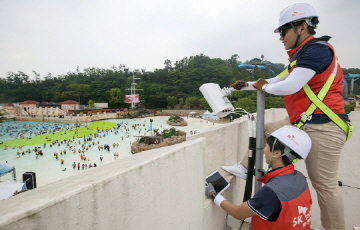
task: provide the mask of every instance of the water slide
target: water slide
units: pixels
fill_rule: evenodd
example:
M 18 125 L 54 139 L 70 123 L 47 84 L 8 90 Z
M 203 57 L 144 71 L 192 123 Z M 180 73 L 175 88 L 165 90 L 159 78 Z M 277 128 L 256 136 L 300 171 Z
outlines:
M 259 65 L 253 64 L 241 63 L 237 66 L 239 70 L 240 69 L 244 68 L 247 69 L 253 69 L 256 67 L 260 69 L 261 70 L 265 70 L 267 67 L 274 78 L 277 75 L 273 70 L 268 67 L 271 67 L 279 71 L 279 73 L 283 71 L 283 69 L 275 64 L 268 61 L 262 61 Z M 358 80 L 360 78 L 360 74 L 346 74 L 345 76 L 344 74 L 343 87 L 343 92 L 342 96 L 345 98 L 347 98 L 349 89 L 347 80 L 350 80 L 350 90 L 349 94 L 352 95 L 353 93 L 354 85 L 354 81 Z
M 240 69 L 244 68 L 247 69 L 254 69 L 255 67 L 255 66 L 261 70 L 265 70 L 267 67 L 274 78 L 277 74 L 274 72 L 273 68 L 274 69 L 278 70 L 279 73 L 283 71 L 283 69 L 275 64 L 268 61 L 262 61 L 261 64 L 257 65 L 253 64 L 241 63 L 237 66 L 239 70 Z M 269 68 L 270 67 L 272 68 Z
M 344 83 L 343 92 L 343 96 L 345 99 L 348 95 L 348 84 L 347 80 L 350 80 L 350 90 L 349 94 L 352 95 L 353 95 L 354 83 L 354 81 L 358 80 L 360 78 L 360 74 L 345 74 L 344 76 L 343 85 Z

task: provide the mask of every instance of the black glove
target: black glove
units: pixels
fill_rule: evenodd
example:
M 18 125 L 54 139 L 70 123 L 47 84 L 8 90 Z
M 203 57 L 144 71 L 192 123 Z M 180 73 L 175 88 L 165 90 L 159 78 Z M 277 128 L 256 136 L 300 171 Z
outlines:
M 232 88 L 239 90 L 244 87 L 248 86 L 248 83 L 242 80 L 238 80 L 230 86 L 234 87 Z

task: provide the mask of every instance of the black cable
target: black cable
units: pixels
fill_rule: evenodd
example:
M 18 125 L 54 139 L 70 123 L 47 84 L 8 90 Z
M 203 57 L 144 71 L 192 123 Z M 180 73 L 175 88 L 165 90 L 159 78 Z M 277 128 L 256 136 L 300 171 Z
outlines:
M 338 181 L 339 188 L 340 187 L 344 187 L 342 186 L 356 189 L 359 189 L 360 191 L 360 188 L 358 187 L 348 185 L 344 185 L 341 181 Z M 307 176 L 306 178 L 310 180 Z
M 338 184 L 341 188 L 343 186 L 351 188 L 360 189 L 359 187 L 349 186 L 350 185 L 345 185 L 340 181 L 338 181 Z

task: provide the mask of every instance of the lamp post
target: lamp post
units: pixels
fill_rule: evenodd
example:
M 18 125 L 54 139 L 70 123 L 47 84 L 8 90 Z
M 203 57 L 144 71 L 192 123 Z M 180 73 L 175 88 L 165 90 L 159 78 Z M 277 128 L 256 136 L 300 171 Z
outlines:
M 153 129 L 152 125 L 153 119 L 150 119 L 151 125 L 151 136 L 153 136 Z

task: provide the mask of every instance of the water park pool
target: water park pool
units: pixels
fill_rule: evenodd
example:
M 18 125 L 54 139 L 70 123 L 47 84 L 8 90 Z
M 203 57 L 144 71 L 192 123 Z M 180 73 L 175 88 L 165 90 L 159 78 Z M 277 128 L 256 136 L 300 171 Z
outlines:
M 61 131 L 74 129 L 88 124 L 90 123 L 69 123 L 47 122 L 25 121 L 17 121 L 15 122 L 11 121 L 5 122 L 0 123 L 0 141 L 4 141 L 12 139 L 21 138 L 30 138 L 33 136 L 46 134 L 53 133 Z
M 22 181 L 22 174 L 26 172 L 36 172 L 37 187 L 39 187 L 88 170 L 94 170 L 88 166 L 95 163 L 98 167 L 102 167 L 112 162 L 127 157 L 131 157 L 131 143 L 137 140 L 141 136 L 151 134 L 150 127 L 150 118 L 138 118 L 136 119 L 110 119 L 105 121 L 114 122 L 114 128 L 110 129 L 106 132 L 99 132 L 97 136 L 93 135 L 90 141 L 89 136 L 83 137 L 78 137 L 66 142 L 59 141 L 53 144 L 49 143 L 38 143 L 35 145 L 19 147 L 9 147 L 6 149 L 1 146 L 0 151 L 0 161 L 6 162 L 15 167 L 16 171 L 17 181 Z M 35 134 L 50 136 L 60 132 L 65 133 L 84 126 L 89 125 L 89 123 L 83 124 L 39 122 L 28 122 L 13 121 L 1 123 L 0 130 L 0 142 L 14 139 L 22 135 L 23 139 L 35 138 Z M 213 127 L 218 124 L 196 118 L 183 118 L 188 122 L 188 126 L 179 126 L 174 128 L 187 132 L 188 136 L 193 134 L 195 131 L 199 133 Z M 168 117 L 151 117 L 152 121 L 152 128 L 161 130 L 173 127 L 166 123 Z M 76 164 L 80 163 L 80 169 L 77 168 L 73 169 L 73 162 Z M 11 178 L 10 174 L 2 177 L 2 180 Z M 35 149 L 41 150 L 42 154 L 36 155 Z M 86 156 L 86 160 L 81 159 L 81 155 Z M 107 144 L 110 148 L 104 148 Z M 57 153 L 57 158 L 54 154 Z M 100 160 L 101 155 L 103 159 Z

